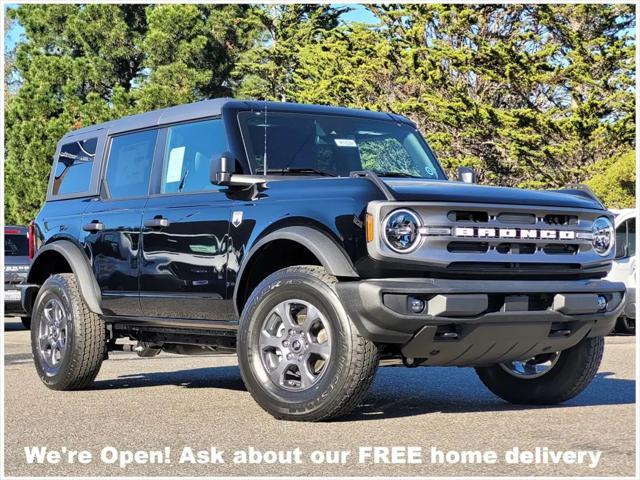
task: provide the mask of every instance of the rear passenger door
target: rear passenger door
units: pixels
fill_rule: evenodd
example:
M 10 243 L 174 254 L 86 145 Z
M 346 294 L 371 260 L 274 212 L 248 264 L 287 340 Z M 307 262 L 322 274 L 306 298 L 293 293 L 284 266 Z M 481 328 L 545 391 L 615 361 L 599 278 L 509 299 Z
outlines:
M 143 209 L 147 201 L 149 192 L 149 183 L 158 132 L 154 129 L 111 137 L 108 147 L 108 156 L 100 194 L 89 205 L 83 216 L 82 227 L 85 235 L 84 240 L 85 250 L 89 255 L 94 273 L 102 295 L 102 309 L 106 315 L 127 316 L 140 316 L 139 283 L 140 235 Z
M 140 286 L 142 310 L 145 316 L 169 318 L 228 320 L 233 318 L 232 302 L 226 300 L 227 292 L 226 276 L 229 244 L 228 237 L 231 200 L 227 199 L 226 188 L 212 185 L 209 180 L 210 161 L 228 150 L 222 119 L 208 119 L 168 126 L 160 133 L 158 161 L 154 170 L 154 190 L 144 210 L 142 233 L 142 252 Z

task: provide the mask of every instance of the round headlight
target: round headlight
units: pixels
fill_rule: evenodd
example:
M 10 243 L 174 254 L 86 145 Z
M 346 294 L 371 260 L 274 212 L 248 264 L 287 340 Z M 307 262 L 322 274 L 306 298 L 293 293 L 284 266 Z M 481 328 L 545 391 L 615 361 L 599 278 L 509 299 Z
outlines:
M 599 217 L 592 223 L 592 246 L 597 253 L 602 256 L 607 256 L 612 250 L 614 243 L 614 229 L 613 225 L 609 219 L 605 217 Z
M 391 212 L 386 218 L 383 225 L 383 237 L 387 245 L 393 250 L 400 253 L 408 253 L 418 246 L 420 221 L 417 215 L 413 211 L 402 209 Z

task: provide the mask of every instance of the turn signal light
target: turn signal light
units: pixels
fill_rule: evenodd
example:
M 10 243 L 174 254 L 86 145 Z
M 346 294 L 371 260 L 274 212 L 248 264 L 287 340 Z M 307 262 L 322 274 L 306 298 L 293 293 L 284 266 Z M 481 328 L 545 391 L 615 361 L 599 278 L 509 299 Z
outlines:
M 372 215 L 367 213 L 366 216 L 366 239 L 367 243 L 369 243 L 373 241 L 374 235 L 374 230 L 373 217 Z

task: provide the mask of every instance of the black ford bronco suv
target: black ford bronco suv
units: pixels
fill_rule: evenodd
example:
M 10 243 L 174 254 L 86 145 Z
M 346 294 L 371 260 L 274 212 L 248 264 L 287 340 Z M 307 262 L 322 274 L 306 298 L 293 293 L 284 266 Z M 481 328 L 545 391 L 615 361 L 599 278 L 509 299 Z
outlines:
M 472 366 L 490 391 L 510 402 L 533 404 L 560 403 L 580 393 L 594 377 L 603 354 L 603 338 L 612 328 L 623 304 L 624 284 L 603 281 L 615 253 L 612 216 L 590 192 L 577 188 L 546 192 L 473 185 L 473 171 L 461 169 L 459 181 L 450 181 L 413 123 L 400 115 L 330 107 L 217 99 L 137 115 L 69 132 L 59 143 L 44 205 L 34 224 L 36 254 L 21 298 L 32 317 L 32 347 L 38 374 L 47 387 L 63 391 L 89 387 L 109 351 L 121 348 L 123 338 L 137 342 L 135 352 L 148 357 L 163 351 L 181 354 L 237 353 L 243 382 L 256 401 L 276 418 L 315 421 L 347 414 L 362 400 L 380 363 L 399 363 L 408 366 Z

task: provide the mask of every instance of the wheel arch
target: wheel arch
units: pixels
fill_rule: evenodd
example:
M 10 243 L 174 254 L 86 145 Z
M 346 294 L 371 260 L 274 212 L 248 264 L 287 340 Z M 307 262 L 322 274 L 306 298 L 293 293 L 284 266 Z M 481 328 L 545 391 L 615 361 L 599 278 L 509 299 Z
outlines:
M 269 233 L 255 243 L 243 260 L 236 279 L 233 296 L 235 310 L 239 318 L 245 303 L 253 288 L 268 275 L 282 268 L 295 265 L 312 264 L 321 266 L 330 274 L 337 277 L 352 278 L 359 277 L 349 256 L 337 242 L 325 233 L 315 228 L 304 226 L 290 226 Z M 267 259 L 269 262 L 260 262 Z
M 33 260 L 30 268 L 27 283 L 41 286 L 50 275 L 58 273 L 73 273 L 77 279 L 80 292 L 89 309 L 94 313 L 101 315 L 101 294 L 88 260 L 80 248 L 69 240 L 57 240 L 46 245 L 39 250 Z M 32 294 L 30 303 L 32 304 L 36 297 Z

